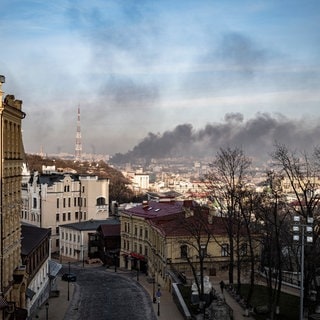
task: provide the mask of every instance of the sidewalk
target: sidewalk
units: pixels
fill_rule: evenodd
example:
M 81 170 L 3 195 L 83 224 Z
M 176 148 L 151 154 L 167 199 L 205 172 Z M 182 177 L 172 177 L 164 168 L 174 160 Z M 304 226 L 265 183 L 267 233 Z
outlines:
M 48 317 L 47 312 L 45 305 L 40 308 L 37 315 L 36 315 L 35 319 L 44 320 L 48 319 L 53 320 L 60 320 L 64 319 L 64 317 L 72 300 L 75 289 L 76 283 L 69 282 L 69 302 L 68 299 L 68 282 L 60 280 L 62 276 L 58 275 L 57 280 L 57 287 L 60 292 L 59 297 L 55 297 L 49 298 L 48 303 L 49 303 L 48 310 Z
M 225 302 L 230 306 L 233 311 L 233 320 L 251 319 L 255 319 L 249 316 L 245 316 L 245 312 L 244 310 L 234 298 L 225 290 L 224 291 L 223 295 L 225 299 Z M 219 283 L 218 282 L 220 282 L 219 280 L 216 284 L 215 282 L 213 285 L 213 287 L 217 293 L 221 293 L 221 291 Z
M 153 305 L 154 311 L 158 318 L 167 320 L 171 319 L 178 320 L 182 320 L 184 319 L 182 315 L 174 301 L 172 295 L 168 290 L 160 289 L 161 293 L 160 301 L 160 305 L 157 304 L 159 303 L 153 303 Z M 153 299 L 153 284 L 148 282 L 147 279 L 147 275 L 143 275 L 139 277 L 139 281 L 140 283 L 146 290 L 149 294 L 152 301 Z M 157 290 L 157 286 L 155 286 L 155 293 Z M 160 315 L 158 315 L 158 314 L 158 309 L 159 307 Z

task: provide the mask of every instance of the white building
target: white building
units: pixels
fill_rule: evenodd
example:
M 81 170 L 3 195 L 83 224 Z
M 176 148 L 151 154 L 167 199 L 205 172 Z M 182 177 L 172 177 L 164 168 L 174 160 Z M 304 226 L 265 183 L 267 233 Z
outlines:
M 131 186 L 130 186 L 134 192 L 138 193 L 149 190 L 149 174 L 145 173 L 142 172 L 142 169 L 141 169 L 134 172 L 130 171 L 126 172 L 122 172 L 124 176 L 130 180 L 131 182 Z
M 91 253 L 97 252 L 98 248 L 89 246 L 89 237 L 91 234 L 95 235 L 99 226 L 103 224 L 119 224 L 119 220 L 110 218 L 105 220 L 92 220 L 62 225 L 60 228 L 60 257 L 61 261 L 66 260 L 82 261 L 84 263 L 88 259 Z M 94 252 L 90 252 L 91 249 Z
M 109 179 L 100 179 L 96 176 L 82 176 L 77 174 L 65 173 L 60 173 L 40 174 L 36 172 L 27 179 L 24 176 L 22 187 L 22 211 L 21 215 L 22 221 L 39 227 L 51 229 L 52 243 L 52 253 L 58 252 L 59 248 L 59 227 L 64 224 L 92 220 L 108 219 L 109 215 Z

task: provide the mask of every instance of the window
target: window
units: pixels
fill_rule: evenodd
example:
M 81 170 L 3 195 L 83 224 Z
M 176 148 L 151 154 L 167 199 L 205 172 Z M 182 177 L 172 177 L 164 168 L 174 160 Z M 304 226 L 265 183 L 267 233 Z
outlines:
M 139 235 L 142 239 L 143 231 L 142 226 L 141 228 L 140 226 L 139 233 Z
M 187 245 L 183 245 L 181 246 L 180 247 L 180 257 L 185 259 L 186 257 L 187 259 L 188 253 L 188 247 Z
M 58 212 L 56 215 L 56 221 L 59 222 L 60 217 Z
M 68 212 L 68 221 L 72 220 L 71 219 L 71 212 Z
M 221 256 L 225 257 L 228 256 L 229 256 L 229 244 L 225 244 L 227 243 L 221 245 Z
M 68 207 L 71 207 L 71 198 L 68 198 Z
M 137 227 L 136 225 L 134 231 L 135 229 L 134 234 L 136 237 L 137 235 Z
M 59 227 L 56 227 L 56 234 L 59 235 Z
M 66 200 L 67 199 L 63 198 L 63 205 L 64 209 L 66 205 Z
M 78 220 L 79 219 L 79 215 L 78 212 L 75 212 L 75 219 Z
M 84 207 L 86 207 L 86 198 L 82 199 L 84 200 Z
M 148 229 L 145 229 L 145 239 L 148 239 Z
M 242 243 L 240 249 L 240 255 L 245 256 L 247 255 L 247 243 Z
M 74 205 L 76 208 L 77 204 L 77 198 L 75 196 L 74 201 Z
M 139 253 L 142 254 L 143 253 L 142 250 L 142 245 L 140 243 L 139 248 Z
M 66 213 L 63 213 L 63 221 L 66 221 Z
M 101 197 L 97 198 L 97 200 L 96 205 L 99 206 L 104 206 L 106 202 L 104 197 Z
M 37 198 L 33 198 L 33 208 L 37 208 Z
M 57 198 L 57 205 L 56 203 L 58 209 L 59 207 L 59 198 Z
M 56 247 L 59 247 L 59 239 L 56 239 Z

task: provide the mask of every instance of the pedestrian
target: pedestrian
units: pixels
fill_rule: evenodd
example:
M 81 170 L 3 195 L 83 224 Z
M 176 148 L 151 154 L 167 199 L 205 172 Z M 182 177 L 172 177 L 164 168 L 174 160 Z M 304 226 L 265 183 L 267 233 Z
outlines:
M 224 290 L 225 284 L 223 280 L 220 281 L 220 287 L 222 295 Z

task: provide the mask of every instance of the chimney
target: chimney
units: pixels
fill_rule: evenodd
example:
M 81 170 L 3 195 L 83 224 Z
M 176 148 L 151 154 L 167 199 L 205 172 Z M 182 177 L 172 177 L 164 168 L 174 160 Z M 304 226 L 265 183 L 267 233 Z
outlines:
M 149 207 L 149 205 L 147 200 L 144 200 L 142 203 L 143 209 L 145 209 Z
M 3 97 L 2 84 L 5 83 L 5 77 L 6 76 L 0 75 L 0 108 L 4 107 L 2 105 L 3 101 Z

